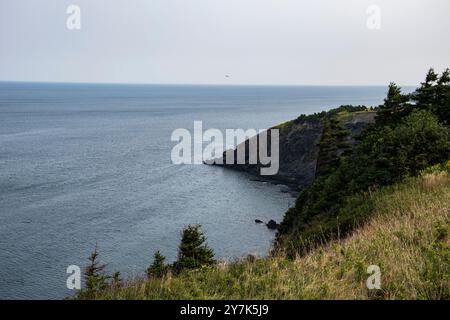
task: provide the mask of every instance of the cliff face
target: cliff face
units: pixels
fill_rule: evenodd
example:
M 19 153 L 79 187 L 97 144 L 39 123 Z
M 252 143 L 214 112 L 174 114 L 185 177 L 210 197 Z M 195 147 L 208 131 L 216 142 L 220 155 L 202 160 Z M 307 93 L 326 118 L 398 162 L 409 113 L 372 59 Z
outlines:
M 317 173 L 319 167 L 322 168 L 330 162 L 329 158 L 337 158 L 355 144 L 355 137 L 359 135 L 366 124 L 374 121 L 374 112 L 363 111 L 365 112 L 346 112 L 335 114 L 331 117 L 328 113 L 309 116 L 302 116 L 297 119 L 279 125 L 268 130 L 269 138 L 273 129 L 279 129 L 279 170 L 276 175 L 268 176 L 260 176 L 261 163 L 249 164 L 248 153 L 249 144 L 248 140 L 235 149 L 224 152 L 223 159 L 223 166 L 249 173 L 262 180 L 284 184 L 297 191 L 302 189 L 313 181 Z M 226 164 L 226 154 L 233 151 L 236 160 L 238 148 L 245 148 L 246 159 L 244 164 Z

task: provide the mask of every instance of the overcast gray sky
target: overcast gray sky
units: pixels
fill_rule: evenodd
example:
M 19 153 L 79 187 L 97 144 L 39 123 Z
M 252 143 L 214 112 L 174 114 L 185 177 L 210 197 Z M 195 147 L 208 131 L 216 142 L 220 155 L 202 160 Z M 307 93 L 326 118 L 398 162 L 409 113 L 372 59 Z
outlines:
M 358 85 L 378 84 L 385 85 L 391 80 L 404 85 L 415 85 L 422 81 L 426 71 L 431 65 L 439 71 L 450 66 L 450 0 L 196 0 L 0 0 L 0 80 L 29 81 L 153 83 L 275 84 Z M 66 9 L 71 3 L 81 7 L 81 30 L 66 29 Z M 365 13 L 369 5 L 378 5 L 381 10 L 381 30 L 369 30 L 366 25 L 369 14 Z

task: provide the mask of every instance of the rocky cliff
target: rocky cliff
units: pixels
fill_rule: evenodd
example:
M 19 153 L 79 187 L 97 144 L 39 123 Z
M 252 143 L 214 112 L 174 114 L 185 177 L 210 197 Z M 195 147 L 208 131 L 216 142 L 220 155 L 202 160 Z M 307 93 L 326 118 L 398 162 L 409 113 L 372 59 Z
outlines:
M 223 166 L 236 170 L 244 171 L 253 175 L 258 179 L 286 185 L 292 189 L 298 191 L 310 184 L 318 173 L 325 170 L 342 154 L 350 149 L 356 142 L 355 138 L 359 135 L 366 124 L 374 122 L 375 113 L 358 107 L 357 111 L 348 111 L 342 107 L 326 112 L 307 116 L 303 115 L 296 119 L 268 129 L 269 138 L 273 129 L 279 129 L 279 170 L 277 174 L 272 176 L 260 176 L 261 163 L 249 164 L 248 152 L 249 146 L 249 139 L 235 149 L 224 152 L 223 157 Z M 234 152 L 234 159 L 237 159 L 237 152 L 238 148 L 245 148 L 245 164 L 226 163 L 227 152 Z

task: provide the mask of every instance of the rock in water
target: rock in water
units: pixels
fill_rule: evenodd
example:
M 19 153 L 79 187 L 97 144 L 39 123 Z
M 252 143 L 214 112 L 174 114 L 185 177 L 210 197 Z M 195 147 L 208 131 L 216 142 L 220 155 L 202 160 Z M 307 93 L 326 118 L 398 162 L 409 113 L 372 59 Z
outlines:
M 262 223 L 264 222 L 258 219 L 255 219 L 255 223 Z
M 268 227 L 268 228 L 274 230 L 272 229 L 277 229 L 278 225 L 276 222 L 277 221 L 271 220 L 265 225 Z

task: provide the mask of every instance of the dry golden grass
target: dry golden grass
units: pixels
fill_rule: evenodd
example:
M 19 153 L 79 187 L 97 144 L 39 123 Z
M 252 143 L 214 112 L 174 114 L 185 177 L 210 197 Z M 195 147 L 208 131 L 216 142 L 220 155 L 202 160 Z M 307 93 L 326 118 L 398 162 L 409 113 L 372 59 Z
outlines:
M 450 198 L 449 175 L 445 172 L 437 172 L 410 179 L 403 183 L 395 186 L 384 188 L 369 195 L 375 206 L 372 219 L 367 223 L 345 239 L 333 241 L 328 244 L 292 261 L 279 256 L 253 261 L 244 260 L 228 263 L 222 262 L 216 267 L 186 272 L 178 276 L 170 275 L 162 279 L 144 280 L 133 280 L 121 288 L 109 289 L 96 295 L 97 299 L 374 299 L 450 299 L 449 284 L 450 257 L 449 248 Z M 378 265 L 381 270 L 381 290 L 369 290 L 366 286 L 368 265 Z
M 423 176 L 423 183 L 426 188 L 432 188 L 430 189 L 437 188 L 444 186 L 448 180 L 448 173 L 444 171 L 443 172 L 439 172 L 435 173 L 427 174 Z

